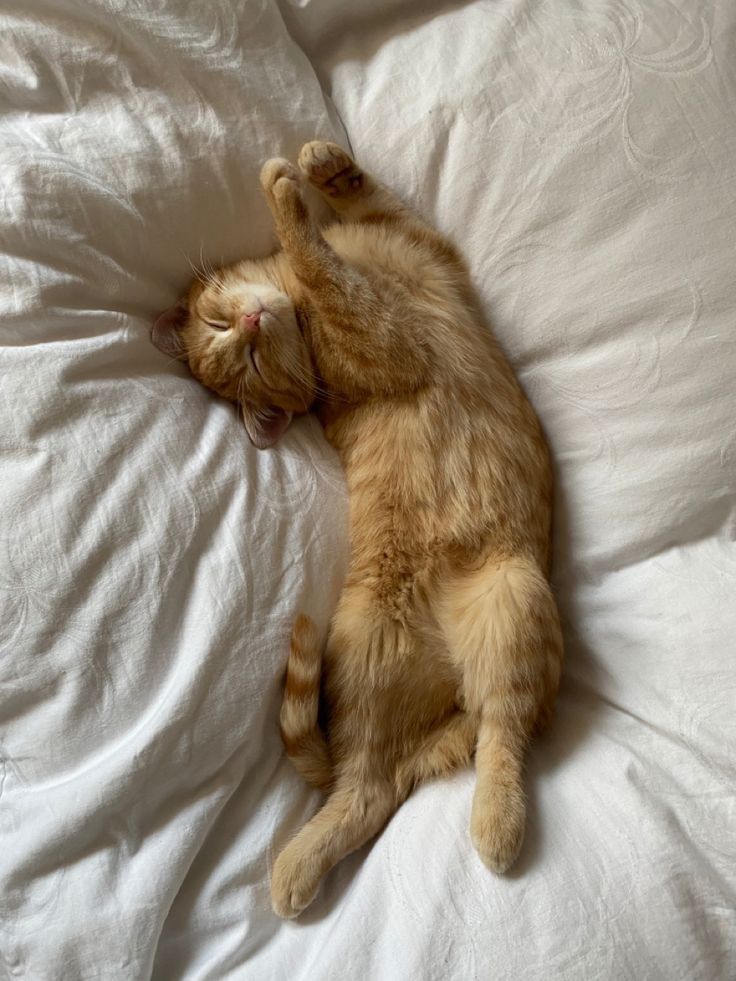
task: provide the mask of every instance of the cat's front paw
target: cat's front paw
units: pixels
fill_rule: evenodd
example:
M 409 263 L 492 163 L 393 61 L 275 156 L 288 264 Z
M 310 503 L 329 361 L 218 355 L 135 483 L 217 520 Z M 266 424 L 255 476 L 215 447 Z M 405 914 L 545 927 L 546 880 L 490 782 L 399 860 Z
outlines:
M 280 854 L 275 863 L 272 872 L 271 887 L 272 907 L 276 915 L 284 919 L 290 919 L 299 915 L 312 901 L 316 893 L 320 881 L 314 882 L 313 877 L 306 875 L 305 863 L 291 860 L 288 845 L 286 850 Z
M 260 183 L 267 196 L 272 200 L 278 201 L 291 198 L 301 198 L 301 181 L 299 173 L 294 165 L 284 158 L 271 158 L 263 166 L 260 173 Z
M 303 146 L 299 156 L 298 165 L 305 177 L 323 193 L 333 197 L 340 196 L 349 196 L 362 190 L 364 178 L 363 172 L 346 151 L 336 144 L 324 141 L 312 141 Z

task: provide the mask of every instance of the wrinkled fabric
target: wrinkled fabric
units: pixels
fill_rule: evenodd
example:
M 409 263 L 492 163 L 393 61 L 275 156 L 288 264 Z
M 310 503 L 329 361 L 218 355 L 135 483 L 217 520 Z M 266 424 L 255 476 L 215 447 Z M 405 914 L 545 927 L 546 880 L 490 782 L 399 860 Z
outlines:
M 409 5 L 338 0 L 50 4 L 29 0 L 0 8 L 0 827 L 0 974 L 27 979 L 438 979 L 723 979 L 736 976 L 736 511 L 736 351 L 733 230 L 736 220 L 736 10 L 728 0 L 597 0 Z M 567 660 L 556 725 L 529 754 L 529 829 L 519 863 L 508 877 L 494 877 L 477 860 L 467 832 L 474 777 L 468 771 L 420 788 L 375 842 L 340 864 L 299 922 L 282 924 L 269 909 L 269 870 L 277 850 L 319 803 L 284 759 L 278 736 L 279 689 L 293 616 L 305 609 L 325 631 L 347 564 L 345 493 L 340 467 L 313 418 L 297 421 L 274 451 L 252 449 L 232 408 L 208 394 L 148 343 L 151 318 L 181 295 L 194 266 L 262 254 L 275 243 L 256 175 L 266 156 L 291 155 L 315 135 L 348 143 L 360 159 L 455 240 L 467 256 L 484 308 L 544 423 L 557 469 L 554 581 L 564 621 Z

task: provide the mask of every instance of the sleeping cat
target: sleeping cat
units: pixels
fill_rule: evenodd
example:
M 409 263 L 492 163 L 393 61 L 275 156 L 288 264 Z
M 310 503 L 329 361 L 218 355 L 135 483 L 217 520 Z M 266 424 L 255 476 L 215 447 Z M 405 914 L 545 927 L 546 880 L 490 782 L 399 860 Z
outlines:
M 302 147 L 298 170 L 285 159 L 268 160 L 260 178 L 275 222 L 282 250 L 263 260 L 241 262 L 195 281 L 184 301 L 155 322 L 153 341 L 169 354 L 186 359 L 194 376 L 223 397 L 239 404 L 251 442 L 263 449 L 277 441 L 294 415 L 316 407 L 328 438 L 342 459 L 350 492 L 351 565 L 323 655 L 311 620 L 301 615 L 294 626 L 281 715 L 285 748 L 302 775 L 326 794 L 325 804 L 279 854 L 272 871 L 272 903 L 278 915 L 293 918 L 311 902 L 326 871 L 376 834 L 417 783 L 467 764 L 474 752 L 477 777 L 470 822 L 471 839 L 487 867 L 503 873 L 517 857 L 524 831 L 523 755 L 530 736 L 550 720 L 562 662 L 562 642 L 556 606 L 548 582 L 552 489 L 550 462 L 538 422 L 498 346 L 480 317 L 466 268 L 457 250 L 333 144 L 317 141 Z M 303 199 L 303 178 L 316 187 L 342 219 L 320 231 Z M 317 721 L 321 698 L 325 725 Z

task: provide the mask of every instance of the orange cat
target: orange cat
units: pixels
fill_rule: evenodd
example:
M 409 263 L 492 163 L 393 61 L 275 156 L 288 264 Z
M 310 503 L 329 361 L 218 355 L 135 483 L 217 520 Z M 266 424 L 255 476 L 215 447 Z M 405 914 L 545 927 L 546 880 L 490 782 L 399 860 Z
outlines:
M 260 177 L 283 250 L 265 260 L 241 262 L 194 283 L 185 302 L 157 320 L 152 337 L 163 350 L 186 359 L 194 376 L 221 395 L 240 404 L 248 433 L 257 447 L 272 445 L 295 414 L 317 404 L 327 437 L 339 453 L 347 475 L 351 513 L 351 565 L 323 656 L 309 618 L 300 617 L 294 628 L 281 716 L 284 744 L 300 773 L 328 795 L 323 806 L 279 854 L 272 872 L 272 901 L 279 916 L 294 917 L 312 901 L 322 877 L 339 859 L 375 835 L 417 783 L 466 764 L 475 751 L 477 779 L 470 822 L 471 838 L 482 860 L 495 872 L 507 870 L 518 854 L 524 831 L 523 756 L 530 735 L 550 720 L 561 668 L 562 642 L 556 607 L 548 582 L 552 487 L 548 454 L 536 417 L 487 327 L 482 324 L 464 262 L 451 244 L 396 199 L 333 143 L 311 142 L 302 149 L 298 168 L 343 219 L 320 231 L 305 208 L 300 172 L 286 160 L 270 160 Z M 324 704 L 325 730 L 317 722 L 320 696 Z

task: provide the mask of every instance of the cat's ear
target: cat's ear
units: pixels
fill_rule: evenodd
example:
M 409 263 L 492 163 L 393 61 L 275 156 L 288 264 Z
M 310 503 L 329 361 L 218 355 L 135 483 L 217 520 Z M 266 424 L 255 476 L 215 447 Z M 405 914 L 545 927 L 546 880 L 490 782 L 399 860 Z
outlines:
M 154 345 L 164 353 L 179 360 L 186 360 L 186 353 L 180 332 L 186 322 L 188 311 L 186 303 L 182 300 L 158 316 L 152 327 L 151 334 L 151 339 Z
M 288 427 L 292 419 L 292 413 L 275 406 L 257 409 L 244 402 L 241 407 L 243 421 L 249 437 L 255 447 L 262 450 L 271 446 L 278 440 Z

